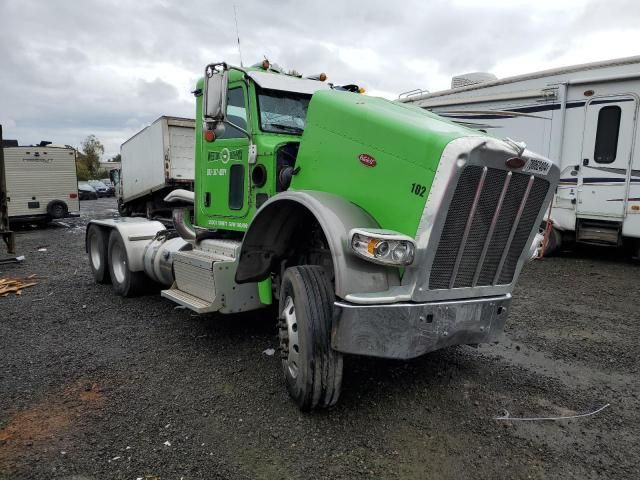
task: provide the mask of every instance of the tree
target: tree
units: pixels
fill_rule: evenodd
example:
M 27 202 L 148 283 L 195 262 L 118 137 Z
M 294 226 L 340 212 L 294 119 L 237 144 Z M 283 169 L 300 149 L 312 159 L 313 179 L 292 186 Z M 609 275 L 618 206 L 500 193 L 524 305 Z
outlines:
M 118 153 L 109 160 L 109 162 L 121 162 L 121 155 L 122 154 Z
M 81 143 L 81 150 L 77 152 L 76 161 L 76 165 L 77 175 L 80 180 L 85 180 L 98 178 L 100 171 L 100 160 L 101 156 L 104 152 L 104 147 L 95 135 L 90 135 Z

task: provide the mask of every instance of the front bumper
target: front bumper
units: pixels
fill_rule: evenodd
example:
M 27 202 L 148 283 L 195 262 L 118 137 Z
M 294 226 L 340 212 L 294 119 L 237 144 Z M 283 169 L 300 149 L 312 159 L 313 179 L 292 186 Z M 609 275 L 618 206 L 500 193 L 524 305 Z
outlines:
M 511 294 L 491 297 L 423 303 L 400 303 L 381 305 L 359 305 L 343 301 L 335 302 L 336 311 L 332 329 L 332 348 L 343 353 L 398 359 L 408 359 L 452 345 L 485 343 L 497 341 L 503 332 L 511 301 Z

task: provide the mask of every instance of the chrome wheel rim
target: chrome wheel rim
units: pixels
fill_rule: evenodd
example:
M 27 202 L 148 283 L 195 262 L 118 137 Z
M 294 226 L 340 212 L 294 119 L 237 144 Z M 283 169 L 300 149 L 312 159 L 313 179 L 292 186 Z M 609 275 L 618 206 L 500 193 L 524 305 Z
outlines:
M 119 243 L 115 243 L 112 247 L 111 262 L 114 275 L 117 282 L 121 284 L 125 282 L 127 265 L 126 254 L 123 247 Z
M 288 296 L 285 301 L 285 305 L 282 314 L 286 324 L 287 334 L 287 349 L 286 364 L 288 371 L 292 378 L 297 378 L 299 372 L 300 348 L 299 344 L 298 327 L 295 309 L 295 305 L 292 297 Z
M 90 250 L 90 256 L 92 264 L 95 270 L 99 270 L 101 268 L 102 258 L 99 248 L 100 244 L 100 240 L 97 234 L 93 234 L 90 238 L 90 242 L 89 246 Z

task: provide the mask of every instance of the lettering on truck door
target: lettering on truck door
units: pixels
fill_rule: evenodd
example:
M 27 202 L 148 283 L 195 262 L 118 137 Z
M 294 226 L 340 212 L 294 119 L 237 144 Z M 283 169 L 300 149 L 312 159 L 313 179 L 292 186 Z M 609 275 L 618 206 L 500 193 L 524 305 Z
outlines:
M 579 170 L 577 215 L 592 218 L 597 217 L 610 221 L 622 220 L 624 216 L 635 125 L 636 97 L 629 95 L 618 96 L 594 97 L 586 104 L 585 121 L 582 149 L 582 162 Z
M 204 143 L 205 161 L 201 162 L 201 169 L 199 195 L 203 196 L 200 203 L 202 211 L 206 216 L 244 217 L 248 209 L 248 205 L 246 191 L 248 187 L 248 177 L 246 169 L 249 142 L 247 136 L 241 131 L 226 123 L 224 131 L 213 143 Z M 246 105 L 246 92 L 243 86 L 230 86 L 228 91 L 227 114 L 227 120 L 240 128 L 248 129 Z

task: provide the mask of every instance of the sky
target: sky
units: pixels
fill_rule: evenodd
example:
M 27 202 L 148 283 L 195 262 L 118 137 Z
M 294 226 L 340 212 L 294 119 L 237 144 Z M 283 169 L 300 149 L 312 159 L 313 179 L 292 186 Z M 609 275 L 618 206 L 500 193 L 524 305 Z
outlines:
M 23 145 L 46 140 L 76 146 L 92 133 L 105 145 L 105 160 L 118 153 L 121 143 L 161 115 L 194 117 L 195 106 L 192 91 L 206 64 L 216 60 L 240 64 L 234 17 L 235 4 L 243 65 L 251 65 L 267 57 L 271 62 L 307 75 L 325 72 L 334 84 L 356 83 L 366 88 L 368 94 L 394 98 L 404 91 L 419 88 L 435 91 L 449 88 L 452 75 L 487 70 L 500 78 L 544 69 L 640 54 L 640 3 L 636 0 L 541 0 L 531 1 L 509 0 L 338 1 L 274 0 L 269 1 L 167 0 L 0 0 L 0 118 L 5 138 L 17 139 Z

